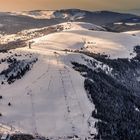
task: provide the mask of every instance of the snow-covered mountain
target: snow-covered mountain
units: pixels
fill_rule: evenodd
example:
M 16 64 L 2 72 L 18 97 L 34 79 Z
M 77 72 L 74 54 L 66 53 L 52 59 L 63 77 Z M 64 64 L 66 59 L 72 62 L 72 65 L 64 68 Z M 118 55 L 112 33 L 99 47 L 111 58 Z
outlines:
M 139 49 L 140 42 L 139 31 L 117 33 L 109 32 L 101 26 L 88 22 L 74 22 L 68 21 L 51 26 L 39 29 L 25 30 L 17 34 L 7 35 L 1 37 L 4 42 L 12 42 L 19 39 L 29 44 L 26 47 L 18 48 L 0 53 L 0 133 L 10 133 L 11 137 L 17 134 L 23 135 L 26 134 L 30 134 L 37 138 L 37 136 L 55 140 L 68 140 L 73 139 L 88 140 L 101 139 L 105 140 L 109 138 L 112 139 L 126 139 L 139 138 L 140 114 L 139 92 L 140 90 L 139 82 L 140 72 L 140 47 Z M 67 17 L 67 12 L 76 13 L 77 15 L 73 18 L 85 17 L 85 14 L 72 10 L 66 10 L 64 17 L 60 13 L 55 15 L 58 17 L 65 18 Z M 31 14 L 37 18 L 42 18 L 37 12 L 27 13 L 30 18 Z M 108 12 L 102 12 L 93 14 L 97 15 L 108 16 Z M 46 18 L 48 19 L 52 18 L 52 13 Z M 47 12 L 40 15 L 46 16 Z M 120 15 L 117 14 L 120 21 Z M 128 15 L 122 15 L 122 18 Z M 25 18 L 25 15 L 20 19 Z M 63 10 L 58 12 L 64 12 Z
M 56 49 L 56 46 L 60 44 L 59 41 L 57 44 L 57 41 L 49 45 L 44 42 L 50 36 L 45 36 L 42 38 L 34 39 L 35 43 L 31 46 L 34 46 L 33 49 L 23 48 L 14 50 L 9 53 L 5 53 L 1 55 L 1 59 L 6 57 L 6 60 L 0 65 L 2 66 L 1 71 L 5 70 L 9 66 L 3 66 L 7 64 L 7 58 L 11 58 L 23 60 L 27 59 L 28 61 L 32 58 L 37 57 L 38 61 L 34 64 L 32 70 L 21 80 L 16 80 L 13 84 L 9 85 L 7 84 L 6 79 L 1 77 L 2 83 L 1 94 L 3 98 L 1 102 L 0 108 L 2 115 L 1 120 L 2 124 L 6 124 L 11 127 L 11 125 L 19 131 L 26 133 L 38 133 L 41 135 L 51 137 L 64 137 L 77 135 L 82 138 L 89 136 L 88 122 L 91 116 L 91 112 L 94 107 L 90 102 L 88 98 L 83 85 L 84 79 L 77 72 L 72 69 L 71 60 L 72 59 L 78 60 L 85 63 L 81 54 L 77 55 L 74 53 L 68 53 L 68 58 L 66 52 L 61 50 L 66 48 L 62 41 L 62 45 L 60 49 Z M 78 27 L 82 25 L 86 25 L 86 27 L 91 27 L 91 25 L 82 23 L 75 24 L 72 26 Z M 84 28 L 81 26 L 82 30 L 89 30 Z M 8 102 L 10 102 L 12 106 L 8 106 Z M 70 43 L 73 40 L 66 40 Z M 56 36 L 53 33 L 51 37 Z M 66 41 L 65 35 L 63 38 Z M 77 41 L 72 43 L 76 43 L 78 40 Z
M 60 19 L 58 18 L 67 19 L 75 20 L 77 19 L 84 18 L 85 14 L 86 16 L 86 11 L 77 10 L 73 10 L 73 14 L 65 12 L 59 11 L 49 10 L 51 11 L 47 10 L 46 11 L 40 10 L 34 10 L 36 11 L 31 11 L 19 12 L 11 13 L 14 15 L 22 15 L 32 17 L 38 19 L 54 19 L 52 18 Z
M 135 19 L 140 17 L 135 15 L 130 14 L 126 14 L 113 12 L 107 11 L 99 11 L 95 12 L 82 10 L 76 9 L 63 9 L 65 10 L 60 10 L 50 11 L 46 10 L 42 11 L 40 10 L 32 11 L 18 12 L 0 13 L 0 28 L 1 34 L 8 34 L 20 32 L 20 31 L 25 30 L 36 28 L 40 28 L 57 24 L 70 21 L 83 22 L 91 23 L 94 24 L 102 26 L 108 26 L 106 27 L 113 31 L 113 30 L 111 26 L 110 27 L 111 22 L 112 24 L 124 20 L 132 18 Z M 126 26 L 125 31 L 127 31 L 134 29 L 134 27 L 132 25 L 131 28 Z M 116 29 L 115 31 L 121 31 Z M 137 26 L 137 29 L 140 29 L 140 27 L 138 28 Z M 109 26 L 106 25 L 110 24 L 109 25 Z M 125 30 L 120 30 L 123 31 Z

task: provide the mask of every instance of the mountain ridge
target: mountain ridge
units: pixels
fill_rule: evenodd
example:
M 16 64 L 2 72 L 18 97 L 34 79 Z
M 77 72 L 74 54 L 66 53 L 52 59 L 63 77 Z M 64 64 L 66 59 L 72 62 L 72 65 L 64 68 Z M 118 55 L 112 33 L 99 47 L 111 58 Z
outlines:
M 116 22 L 119 22 L 123 20 L 125 21 L 125 20 L 137 18 L 140 19 L 140 17 L 135 15 L 130 14 L 113 12 L 107 11 L 98 11 L 94 12 L 77 9 L 63 9 L 61 10 L 51 11 L 46 13 L 46 11 L 39 10 L 23 12 L 1 12 L 0 15 L 0 24 L 1 24 L 0 28 L 1 34 L 7 34 L 16 33 L 26 29 L 40 28 L 44 27 L 61 23 L 70 21 L 81 22 L 86 22 L 91 23 L 102 26 L 106 25 L 109 31 L 114 31 L 113 27 L 108 27 L 107 25 L 112 24 Z M 125 31 L 133 30 L 136 28 L 131 26 L 131 27 L 125 29 Z M 137 29 L 140 29 L 140 26 L 138 26 Z M 116 29 L 115 31 L 121 31 Z

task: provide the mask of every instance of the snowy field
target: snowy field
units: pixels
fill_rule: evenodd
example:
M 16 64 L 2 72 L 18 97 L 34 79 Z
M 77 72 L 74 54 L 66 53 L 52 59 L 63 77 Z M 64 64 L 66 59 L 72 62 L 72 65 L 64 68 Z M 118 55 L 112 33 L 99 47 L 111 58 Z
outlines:
M 136 30 L 138 31 L 133 31 L 126 32 L 124 33 L 129 34 L 135 36 L 140 37 L 140 30 Z
M 39 61 L 35 64 L 33 68 L 23 79 L 18 81 L 11 85 L 6 85 L 1 88 L 1 93 L 4 98 L 1 102 L 1 111 L 4 117 L 1 117 L 1 121 L 22 129 L 22 131 L 33 133 L 38 133 L 44 136 L 63 136 L 72 135 L 76 134 L 86 136 L 88 133 L 88 124 L 87 122 L 90 116 L 92 109 L 93 109 L 88 99 L 83 85 L 84 79 L 76 72 L 69 67 L 69 63 L 66 59 L 64 51 L 60 53 L 59 52 L 55 53 L 52 51 L 45 49 L 40 49 L 40 47 L 36 47 L 31 50 L 27 49 L 23 49 L 17 50 L 23 52 L 27 51 L 32 52 L 38 55 Z M 7 104 L 9 101 L 12 105 L 10 108 Z
M 43 136 L 54 137 L 70 136 L 77 135 L 83 138 L 89 136 L 90 129 L 88 124 L 91 120 L 91 114 L 94 109 L 94 105 L 90 101 L 84 88 L 84 78 L 76 71 L 72 68 L 71 61 L 76 61 L 76 62 L 88 65 L 86 61 L 82 58 L 85 58 L 91 59 L 81 54 L 71 52 L 61 51 L 67 49 L 77 49 L 81 50 L 81 48 L 95 53 L 104 53 L 109 54 L 111 58 L 126 57 L 132 57 L 136 54 L 130 55 L 133 51 L 133 46 L 140 44 L 140 40 L 139 37 L 133 36 L 127 34 L 121 33 L 111 33 L 103 31 L 91 31 L 87 29 L 88 25 L 84 24 L 79 24 L 74 23 L 74 27 L 66 31 L 51 34 L 34 40 L 36 42 L 32 45 L 32 49 L 25 48 L 17 49 L 14 52 L 22 54 L 31 53 L 38 57 L 38 61 L 34 65 L 32 69 L 21 79 L 16 81 L 10 85 L 1 85 L 0 90 L 0 94 L 3 98 L 0 102 L 0 111 L 3 115 L 0 119 L 0 123 L 6 124 L 15 127 L 19 131 L 27 133 L 37 133 Z M 7 66 L 5 63 L 2 67 L 0 64 L 0 70 L 6 68 Z M 93 128 L 92 130 L 95 134 L 97 130 Z M 8 54 L 4 53 L 1 57 L 4 57 Z M 8 106 L 8 102 L 10 102 L 12 106 Z

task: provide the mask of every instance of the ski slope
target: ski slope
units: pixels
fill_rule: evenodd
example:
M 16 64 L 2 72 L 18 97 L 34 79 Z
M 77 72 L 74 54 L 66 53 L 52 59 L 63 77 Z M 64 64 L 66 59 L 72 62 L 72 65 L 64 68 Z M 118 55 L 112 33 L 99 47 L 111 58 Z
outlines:
M 140 37 L 140 30 L 136 30 L 138 31 L 134 31 L 124 32 L 124 33 L 132 35 L 139 37 Z
M 17 51 L 21 53 L 26 52 L 34 53 L 38 55 L 39 61 L 35 65 L 31 71 L 21 80 L 16 81 L 14 84 L 1 87 L 0 92 L 4 98 L 0 104 L 0 110 L 4 116 L 0 118 L 1 122 L 9 125 L 10 126 L 17 127 L 21 132 L 37 134 L 50 137 L 69 136 L 78 135 L 82 138 L 89 136 L 88 122 L 92 111 L 94 107 L 90 102 L 84 89 L 84 78 L 81 77 L 79 73 L 75 71 L 69 66 L 71 62 L 67 61 L 65 52 L 61 52 L 53 53 L 55 52 L 38 46 L 33 48 L 32 50 L 28 49 L 18 49 Z M 8 102 L 11 102 L 12 106 L 11 107 L 7 106 Z
M 91 114 L 94 109 L 94 104 L 90 102 L 90 101 L 84 88 L 84 78 L 76 71 L 72 68 L 71 61 L 75 61 L 82 64 L 88 65 L 84 58 L 92 59 L 84 55 L 72 52 L 62 51 L 66 49 L 75 50 L 83 48 L 86 51 L 90 51 L 96 53 L 104 53 L 108 54 L 112 58 L 129 58 L 135 56 L 130 55 L 133 51 L 133 47 L 138 44 L 140 44 L 140 40 L 139 37 L 135 37 L 124 33 L 113 33 L 102 31 L 90 31 L 87 27 L 92 26 L 84 23 L 72 24 L 73 27 L 65 31 L 51 34 L 34 40 L 34 44 L 32 44 L 32 49 L 22 48 L 14 50 L 14 52 L 19 53 L 31 53 L 38 57 L 38 61 L 34 65 L 31 71 L 30 71 L 21 79 L 10 85 L 5 85 L 0 87 L 0 92 L 4 98 L 0 102 L 0 110 L 3 115 L 0 119 L 0 123 L 6 124 L 12 126 L 16 128 L 20 131 L 26 133 L 38 134 L 43 136 L 50 137 L 57 137 L 70 136 L 77 135 L 83 139 L 89 136 L 89 131 L 91 131 L 95 134 L 98 131 L 94 128 L 94 124 L 96 120 L 91 118 Z M 93 124 L 92 130 L 90 130 L 88 123 L 92 120 Z M 12 106 L 11 107 L 7 106 L 8 102 L 11 102 Z M 1 66 L 1 69 L 6 68 L 6 64 L 5 66 Z M 7 55 L 6 53 L 2 55 Z

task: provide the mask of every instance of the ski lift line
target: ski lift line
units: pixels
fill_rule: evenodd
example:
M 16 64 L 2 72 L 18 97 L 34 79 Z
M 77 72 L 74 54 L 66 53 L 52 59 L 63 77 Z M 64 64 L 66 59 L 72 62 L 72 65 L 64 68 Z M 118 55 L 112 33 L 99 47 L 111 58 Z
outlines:
M 74 91 L 75 94 L 76 92 L 76 97 L 80 108 L 81 112 L 83 115 L 84 117 L 84 111 L 82 107 L 81 108 L 81 103 L 78 98 L 78 95 L 74 87 L 74 85 L 72 79 L 70 75 L 70 72 L 67 65 L 66 64 L 65 68 L 67 71 L 69 78 L 68 79 L 70 80 L 72 87 Z M 66 57 L 64 57 L 64 61 L 67 62 L 68 62 L 66 59 Z M 83 101 L 82 100 L 82 102 L 83 102 Z
M 62 87 L 64 91 L 64 96 L 66 104 L 66 108 L 69 115 L 69 109 L 68 111 L 69 106 L 67 101 L 67 97 L 65 93 L 66 92 L 64 86 L 64 82 L 62 78 L 61 76 Z
M 50 86 L 52 82 L 53 77 L 52 76 L 51 74 L 50 78 L 47 90 L 49 93 L 50 89 Z
M 64 82 L 61 76 L 62 85 L 64 91 L 64 95 L 66 103 L 66 107 L 68 114 L 70 122 L 70 124 L 72 128 L 73 133 L 75 134 L 75 128 L 74 130 L 75 127 L 71 117 L 70 118 L 71 115 L 70 114 L 71 110 L 69 105 L 68 102 L 67 95 L 66 94 L 66 90 L 64 84 Z M 59 74 L 61 75 L 61 73 Z
M 80 101 L 78 100 L 78 96 L 73 84 L 71 77 L 69 71 L 70 73 L 69 69 L 67 72 L 69 73 L 69 78 L 71 82 L 74 92 L 75 91 L 78 103 L 81 111 L 83 115 L 82 114 L 83 120 L 84 123 L 84 117 L 85 117 L 83 109 L 82 109 Z M 89 116 L 88 121 L 90 117 L 91 116 Z M 68 67 L 65 68 L 68 69 Z
M 69 78 L 69 79 L 71 83 L 73 90 L 76 95 L 77 101 L 78 103 L 82 114 L 84 114 L 84 112 L 81 106 L 81 104 L 78 98 L 78 95 L 75 89 L 69 72 L 68 70 Z
M 66 94 L 66 90 L 64 85 L 65 83 L 63 77 L 63 76 L 61 69 L 60 72 L 62 80 L 64 91 L 65 93 Z M 69 106 L 67 96 L 65 94 L 66 99 L 66 101 L 68 105 L 67 110 L 69 113 L 70 114 L 69 108 L 70 110 L 70 104 Z M 75 129 L 74 130 L 73 128 L 76 128 L 74 126 L 74 124 L 72 120 L 71 123 L 72 125 L 73 123 L 72 130 L 73 130 L 74 133 L 75 131 Z
M 62 71 L 60 70 L 61 77 L 63 81 L 63 86 L 65 94 L 66 100 L 68 106 L 67 111 L 69 112 L 69 116 L 71 116 L 72 110 L 70 106 L 67 94 L 66 95 L 67 91 L 65 87 L 66 87 L 65 83 L 66 85 L 66 82 L 63 77 Z M 73 121 L 73 118 L 70 117 L 71 122 L 69 122 L 73 125 L 72 126 L 73 133 L 75 133 L 75 130 L 76 128 Z M 70 97 L 69 96 L 69 98 L 70 98 Z
M 69 72 L 68 66 L 64 66 L 65 70 L 61 69 L 60 71 L 63 79 L 65 82 L 64 81 L 65 86 L 66 84 L 69 80 L 70 85 L 71 85 L 74 92 L 76 96 L 76 99 L 78 104 L 75 106 L 79 106 L 79 109 L 81 113 L 80 114 L 80 115 L 82 119 L 82 123 L 83 121 L 82 125 L 85 121 L 85 115 L 83 109 L 81 105 L 81 102 L 79 101 L 77 93 L 74 87 L 73 82 L 70 75 L 70 70 Z M 76 118 L 78 117 L 76 116 L 75 116 Z
M 67 76 L 67 82 L 68 80 L 71 84 L 73 90 L 76 96 L 77 101 L 79 106 L 79 108 L 81 112 L 81 114 L 85 114 L 84 113 L 84 112 L 81 106 L 81 104 L 79 100 L 78 101 L 78 96 L 73 84 L 70 74 L 70 72 L 67 67 L 68 66 L 65 66 L 65 70 L 62 72 L 64 73 L 60 72 L 64 75 L 62 75 L 63 79 L 65 77 L 66 78 Z M 84 115 L 82 115 L 82 116 L 83 116 Z
M 78 107 L 79 105 L 79 111 L 82 113 L 80 113 L 83 118 L 83 114 L 84 114 L 80 104 L 79 103 L 77 98 L 79 98 L 77 96 L 73 98 L 77 99 L 75 100 L 78 102 L 74 105 Z M 73 90 L 75 94 L 73 95 L 77 95 L 76 94 L 72 86 L 72 84 L 69 80 L 69 84 Z M 65 82 L 65 86 L 67 86 L 67 82 Z M 71 98 L 73 97 L 68 97 Z
M 33 131 L 34 136 L 35 135 L 39 133 L 37 131 L 36 118 L 35 111 L 33 98 L 33 94 L 31 93 L 29 93 L 31 104 L 32 120 L 31 124 Z
M 66 93 L 66 90 L 64 85 L 64 81 L 62 75 L 61 70 L 59 70 L 61 82 L 62 82 L 62 87 L 64 92 L 62 93 L 64 93 L 64 97 L 66 106 L 66 111 L 67 109 L 68 116 L 67 116 L 69 121 L 71 122 L 69 122 L 70 124 L 74 135 L 75 133 L 75 128 L 74 130 L 75 127 L 72 119 L 70 113 L 71 112 L 70 109 L 70 105 L 69 105 Z M 56 61 L 57 59 L 57 64 L 60 65 L 57 55 L 55 53 Z

